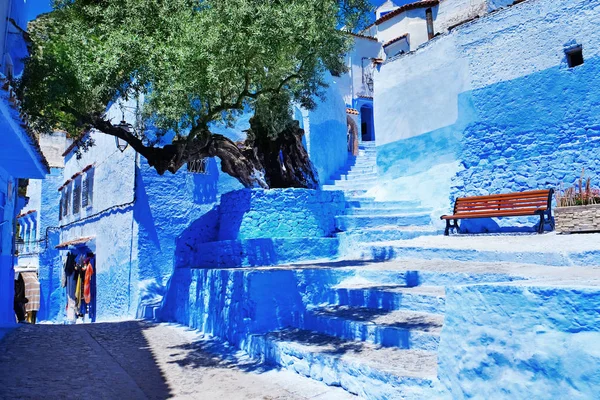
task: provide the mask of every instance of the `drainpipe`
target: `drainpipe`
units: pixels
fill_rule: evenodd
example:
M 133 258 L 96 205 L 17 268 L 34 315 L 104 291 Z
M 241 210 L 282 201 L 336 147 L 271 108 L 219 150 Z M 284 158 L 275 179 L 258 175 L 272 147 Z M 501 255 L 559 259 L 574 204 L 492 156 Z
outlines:
M 134 177 L 133 200 L 132 202 L 133 206 L 131 213 L 132 215 L 131 226 L 130 245 L 129 266 L 128 289 L 128 315 L 131 310 L 131 293 L 132 271 L 133 248 L 134 238 L 135 212 L 135 206 L 137 186 L 138 172 L 138 153 L 136 150 L 134 158 Z

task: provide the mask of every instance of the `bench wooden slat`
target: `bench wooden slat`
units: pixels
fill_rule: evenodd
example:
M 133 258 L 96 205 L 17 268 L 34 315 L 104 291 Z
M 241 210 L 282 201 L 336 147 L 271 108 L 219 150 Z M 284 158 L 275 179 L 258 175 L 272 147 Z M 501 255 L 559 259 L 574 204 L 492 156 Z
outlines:
M 548 195 L 544 196 L 537 196 L 511 197 L 495 198 L 497 197 L 492 198 L 488 198 L 477 200 L 473 200 L 469 198 L 465 198 L 457 199 L 456 202 L 457 204 L 468 203 L 476 203 L 499 202 L 509 201 L 530 200 L 548 200 Z
M 461 203 L 456 206 L 457 209 L 461 208 L 484 207 L 494 208 L 503 207 L 521 207 L 529 205 L 547 205 L 547 199 L 543 200 L 544 201 L 536 200 L 509 201 L 497 202 L 493 202 L 471 203 Z
M 525 198 L 503 199 L 498 199 L 475 201 L 466 201 L 456 202 L 456 206 L 467 205 L 475 205 L 496 204 L 500 204 L 511 203 L 518 204 L 524 202 L 536 202 L 547 203 L 548 199 L 539 197 L 541 198 Z
M 549 190 L 537 190 L 535 191 L 517 192 L 501 194 L 490 195 L 474 196 L 458 198 L 457 201 L 463 199 L 476 200 L 490 198 L 507 198 L 516 197 L 518 198 L 532 196 L 548 196 Z
M 523 203 L 525 204 L 515 205 L 489 206 L 477 206 L 461 207 L 457 207 L 454 213 L 474 211 L 490 210 L 490 211 L 513 210 L 517 209 L 536 208 L 547 208 L 547 204 L 543 203 Z
M 496 212 L 484 211 L 479 212 L 457 213 L 453 215 L 449 216 L 443 216 L 442 220 L 443 219 L 460 219 L 481 218 L 492 217 L 515 216 L 524 216 L 535 215 L 536 212 L 541 211 L 545 211 L 545 209 L 537 208 L 531 208 L 527 209 L 523 209 L 511 211 L 509 210 L 504 210 Z
M 551 205 L 553 189 L 531 191 L 510 193 L 491 195 L 456 198 L 453 215 L 447 215 L 441 216 L 441 220 L 446 220 L 447 224 L 445 234 L 447 235 L 451 226 L 450 220 L 454 220 L 454 227 L 458 228 L 457 220 L 462 219 L 501 217 L 527 216 L 540 215 L 540 221 L 539 232 L 543 232 L 544 215 L 546 215 L 551 222 Z

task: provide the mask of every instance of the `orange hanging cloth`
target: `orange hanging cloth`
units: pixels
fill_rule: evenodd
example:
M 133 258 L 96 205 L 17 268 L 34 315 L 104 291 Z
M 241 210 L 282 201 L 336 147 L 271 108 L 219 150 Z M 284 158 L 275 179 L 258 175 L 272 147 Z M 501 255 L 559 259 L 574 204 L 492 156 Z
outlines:
M 91 279 L 94 272 L 91 262 L 88 261 L 85 273 L 84 286 L 84 297 L 85 301 L 87 304 L 91 303 Z

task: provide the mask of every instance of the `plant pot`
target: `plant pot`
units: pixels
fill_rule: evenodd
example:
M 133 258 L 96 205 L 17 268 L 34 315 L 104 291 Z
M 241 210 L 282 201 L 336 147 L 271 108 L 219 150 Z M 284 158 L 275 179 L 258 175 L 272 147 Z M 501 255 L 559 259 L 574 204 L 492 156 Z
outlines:
M 555 228 L 558 233 L 591 232 L 600 231 L 600 204 L 594 205 L 577 206 L 565 207 L 558 207 L 554 209 L 555 224 Z

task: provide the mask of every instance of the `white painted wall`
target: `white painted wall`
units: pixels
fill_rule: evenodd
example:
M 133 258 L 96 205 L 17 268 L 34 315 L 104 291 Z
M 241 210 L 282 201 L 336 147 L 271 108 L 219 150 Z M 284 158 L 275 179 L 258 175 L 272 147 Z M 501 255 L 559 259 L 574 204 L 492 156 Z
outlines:
M 494 10 L 511 5 L 514 0 L 441 0 L 438 6 L 432 7 L 434 22 L 434 32 L 439 33 L 443 33 L 447 31 L 449 27 L 453 26 L 476 17 L 480 17 Z M 404 34 L 409 34 L 409 50 L 413 51 L 424 43 L 428 41 L 427 27 L 425 14 L 427 7 L 409 10 L 379 24 L 373 26 L 371 29 L 381 43 L 385 43 Z M 397 54 L 396 49 L 386 49 L 386 55 Z M 402 5 L 411 2 L 401 2 L 396 5 Z M 379 19 L 380 12 L 378 8 L 378 17 Z
M 488 0 L 441 0 L 436 16 L 434 12 L 434 27 L 436 32 L 445 32 L 449 27 L 478 16 L 484 16 L 488 11 Z
M 55 132 L 51 134 L 42 134 L 39 138 L 39 143 L 43 153 L 51 168 L 60 168 L 64 167 L 64 158 L 62 155 L 68 146 L 65 132 Z
M 420 50 L 417 57 L 413 54 L 402 56 L 400 60 L 382 65 L 375 79 L 375 102 L 374 115 L 378 146 L 402 139 L 406 139 L 456 123 L 458 116 L 458 94 L 470 89 L 469 64 L 460 56 L 453 36 L 437 42 L 435 46 L 428 46 Z
M 363 72 L 367 75 L 374 70 L 371 59 L 378 57 L 381 50 L 381 44 L 376 41 L 357 37 L 355 40 L 355 46 L 351 54 L 350 58 L 352 62 L 350 72 L 352 80 L 351 97 L 350 102 L 346 101 L 346 104 L 352 104 L 352 100 L 357 98 L 360 95 L 368 95 L 372 96 L 372 92 L 363 80 Z
M 427 8 L 420 8 L 418 9 L 409 10 L 398 15 L 377 25 L 377 38 L 380 42 L 385 43 L 405 34 L 409 34 L 409 42 L 411 51 L 415 49 L 423 43 L 428 41 L 426 18 L 425 13 Z M 433 9 L 435 19 L 435 6 Z
M 384 53 L 385 51 L 386 58 L 390 58 L 400 54 L 402 54 L 410 51 L 410 45 L 408 37 L 402 39 L 387 46 L 383 47 Z
M 377 19 L 381 18 L 382 14 L 392 11 L 398 8 L 396 4 L 395 5 L 393 1 L 389 0 L 385 2 L 380 6 L 376 9 L 376 19 Z

